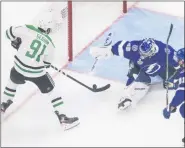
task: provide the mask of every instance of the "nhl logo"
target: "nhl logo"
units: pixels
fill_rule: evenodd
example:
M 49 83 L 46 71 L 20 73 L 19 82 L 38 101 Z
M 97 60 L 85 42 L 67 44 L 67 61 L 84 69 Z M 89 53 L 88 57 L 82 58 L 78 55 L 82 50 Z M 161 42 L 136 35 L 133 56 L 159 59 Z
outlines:
M 144 62 L 140 59 L 136 62 L 140 65 L 144 64 L 142 63 Z

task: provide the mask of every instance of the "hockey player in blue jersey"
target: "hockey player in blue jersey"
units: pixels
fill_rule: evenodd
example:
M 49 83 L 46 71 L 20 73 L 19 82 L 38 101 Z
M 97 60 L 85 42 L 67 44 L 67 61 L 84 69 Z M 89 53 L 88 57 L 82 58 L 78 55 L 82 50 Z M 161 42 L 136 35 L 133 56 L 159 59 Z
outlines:
M 184 65 L 185 67 L 184 62 L 184 48 L 183 48 L 179 50 L 178 49 L 177 56 L 179 63 L 183 69 L 182 70 L 179 76 L 178 87 L 174 96 L 170 104 L 169 105 L 169 109 L 168 111 L 167 107 L 163 110 L 163 114 L 166 119 L 169 119 L 171 114 L 172 113 L 176 112 L 176 109 L 179 105 L 180 107 L 180 109 L 179 110 L 182 117 L 183 118 L 185 118 L 184 111 L 185 113 L 185 104 L 184 95 L 185 83 L 184 78 L 185 76 Z M 183 137 L 183 141 L 184 143 L 184 139 Z M 168 84 L 169 83 L 165 84 L 168 85 Z
M 91 55 L 96 58 L 105 58 L 110 57 L 114 55 L 123 57 L 129 60 L 130 61 L 129 66 L 130 68 L 128 74 L 128 79 L 126 84 L 127 88 L 125 89 L 124 93 L 119 102 L 118 107 L 119 109 L 123 109 L 127 108 L 132 105 L 133 106 L 135 106 L 139 100 L 145 96 L 148 91 L 150 87 L 151 81 L 151 77 L 159 76 L 161 77 L 163 81 L 165 81 L 166 73 L 166 58 L 165 58 L 167 53 L 166 44 L 160 41 L 149 38 L 143 40 L 125 41 L 119 41 L 115 43 L 115 44 L 111 46 L 95 47 L 91 47 L 90 52 Z M 178 75 L 180 67 L 176 59 L 175 55 L 175 51 L 169 44 L 168 48 L 169 66 L 169 74 L 170 82 L 174 83 L 173 82 L 173 78 L 175 78 L 177 74 Z

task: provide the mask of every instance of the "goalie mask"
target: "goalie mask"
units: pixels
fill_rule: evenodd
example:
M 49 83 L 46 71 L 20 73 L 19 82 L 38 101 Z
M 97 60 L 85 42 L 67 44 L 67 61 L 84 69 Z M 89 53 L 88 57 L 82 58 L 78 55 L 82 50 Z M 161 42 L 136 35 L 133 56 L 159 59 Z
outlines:
M 144 39 L 141 44 L 139 48 L 140 55 L 144 57 L 150 57 L 154 55 L 158 52 L 158 46 L 156 45 L 154 40 L 150 38 L 146 39 Z

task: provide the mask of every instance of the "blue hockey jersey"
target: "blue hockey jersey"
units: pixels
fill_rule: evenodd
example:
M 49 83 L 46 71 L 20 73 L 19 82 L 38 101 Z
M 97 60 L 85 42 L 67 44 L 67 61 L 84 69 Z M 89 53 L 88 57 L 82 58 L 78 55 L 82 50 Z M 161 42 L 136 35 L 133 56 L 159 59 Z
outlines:
M 180 73 L 179 80 L 179 85 L 177 89 L 174 97 L 173 98 L 171 103 L 169 104 L 174 107 L 175 107 L 179 106 L 183 101 L 184 103 L 184 98 L 185 84 L 184 77 L 185 73 L 184 70 Z
M 148 75 L 153 77 L 163 73 L 163 76 L 166 71 L 166 44 L 163 43 L 163 42 L 156 40 L 154 40 L 156 44 L 156 49 L 157 51 L 153 56 L 149 57 L 144 57 L 140 55 L 139 51 L 139 47 L 142 43 L 143 40 L 134 40 L 132 41 L 119 41 L 112 46 L 112 52 L 114 55 L 121 56 L 132 61 L 136 64 Z M 176 51 L 169 45 L 168 48 L 168 52 L 169 66 L 176 68 L 174 69 L 179 69 L 180 67 L 177 61 L 175 54 Z

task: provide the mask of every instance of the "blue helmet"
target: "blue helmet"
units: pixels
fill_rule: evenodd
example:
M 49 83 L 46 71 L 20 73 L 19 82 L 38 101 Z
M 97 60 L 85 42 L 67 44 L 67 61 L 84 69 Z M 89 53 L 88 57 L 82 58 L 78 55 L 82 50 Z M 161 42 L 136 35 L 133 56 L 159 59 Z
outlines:
M 184 52 L 184 48 L 182 48 L 178 50 L 176 54 L 177 57 L 180 62 L 182 60 L 184 63 L 184 55 L 185 57 Z
M 154 39 L 148 38 L 147 38 L 143 40 L 139 48 L 140 55 L 145 56 L 143 57 L 148 57 L 152 56 L 158 51 L 157 48 L 156 44 L 155 43 Z

